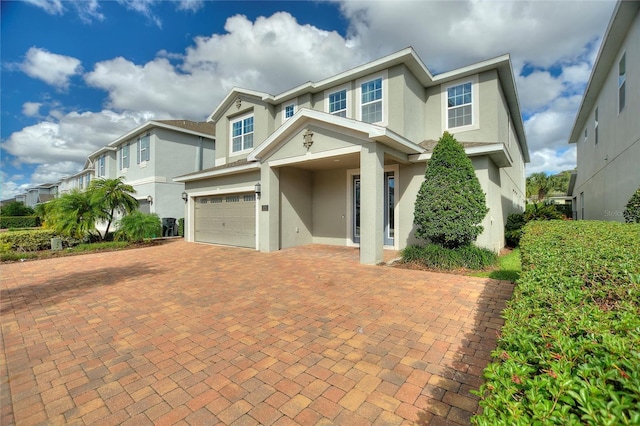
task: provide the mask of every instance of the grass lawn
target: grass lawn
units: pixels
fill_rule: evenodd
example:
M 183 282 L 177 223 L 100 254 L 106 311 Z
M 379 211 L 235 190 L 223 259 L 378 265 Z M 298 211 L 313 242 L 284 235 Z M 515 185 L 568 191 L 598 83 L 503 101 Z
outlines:
M 522 269 L 521 265 L 520 248 L 516 248 L 508 253 L 499 256 L 499 264 L 497 268 L 493 270 L 487 271 L 474 272 L 468 275 L 478 277 L 483 277 L 501 280 L 506 280 L 514 282 L 519 278 Z

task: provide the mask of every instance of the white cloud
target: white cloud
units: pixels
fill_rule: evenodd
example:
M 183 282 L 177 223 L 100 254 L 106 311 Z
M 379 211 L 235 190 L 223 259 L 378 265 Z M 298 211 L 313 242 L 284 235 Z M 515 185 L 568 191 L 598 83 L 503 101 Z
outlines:
M 204 5 L 204 0 L 178 0 L 177 3 L 177 9 L 180 10 L 195 12 L 202 8 Z
M 578 94 L 573 96 L 564 98 L 558 98 L 549 104 L 548 108 L 531 116 L 525 123 L 525 129 L 530 150 L 532 154 L 536 151 L 547 149 L 564 149 L 568 147 L 568 138 L 581 98 Z
M 47 13 L 53 15 L 60 15 L 64 13 L 64 8 L 61 0 L 26 0 L 26 2 L 30 4 L 38 7 L 42 9 Z
M 14 163 L 18 165 L 23 163 L 30 164 L 46 164 L 50 166 L 57 164 L 65 164 L 70 161 L 80 165 L 73 172 L 78 172 L 89 154 L 103 146 L 147 120 L 153 116 L 137 113 L 117 113 L 106 109 L 100 112 L 70 113 L 61 116 L 61 120 L 49 119 L 23 129 L 14 133 L 5 141 L 0 144 L 2 151 L 15 157 Z
M 106 18 L 100 11 L 100 5 L 98 0 L 84 0 L 82 1 L 77 1 L 71 2 L 75 8 L 81 20 L 86 23 L 90 23 L 94 20 L 102 21 Z
M 527 176 L 531 175 L 532 173 L 543 172 L 554 174 L 567 170 L 573 170 L 576 166 L 576 150 L 575 146 L 571 146 L 563 150 L 545 148 L 537 151 L 532 154 L 532 160 L 531 164 L 527 166 L 526 171 Z
M 536 71 L 525 77 L 520 76 L 516 78 L 522 108 L 523 112 L 538 110 L 560 96 L 564 90 L 564 86 L 562 82 L 559 78 L 555 78 L 547 71 Z
M 59 89 L 66 89 L 69 85 L 69 79 L 73 76 L 81 73 L 81 61 L 72 57 L 51 53 L 46 50 L 35 47 L 32 47 L 27 51 L 24 62 L 19 66 L 21 70 L 31 77 L 39 79 Z
M 125 5 L 129 9 L 139 13 L 144 16 L 160 28 L 162 28 L 162 21 L 157 15 L 153 13 L 153 5 L 158 2 L 154 0 L 116 0 L 121 4 Z
M 41 113 L 39 111 L 42 104 L 43 103 L 33 102 L 25 102 L 23 105 L 22 109 L 22 113 L 26 116 L 32 117 L 37 116 Z
M 62 179 L 62 178 L 76 173 L 83 168 L 84 162 L 68 161 L 62 161 L 55 163 L 47 163 L 38 165 L 31 176 L 31 184 L 34 185 L 45 183 L 54 183 Z
M 215 34 L 209 37 L 196 37 L 194 46 L 188 48 L 184 56 L 163 51 L 153 60 L 141 66 L 121 57 L 97 63 L 92 71 L 84 75 L 88 85 L 107 90 L 109 99 L 106 107 L 124 110 L 154 110 L 157 116 L 163 116 L 202 119 L 208 115 L 233 86 L 237 86 L 275 93 L 291 88 L 308 80 L 316 80 L 340 72 L 364 61 L 362 53 L 347 47 L 347 41 L 337 33 L 320 30 L 310 25 L 300 25 L 289 13 L 277 13 L 268 18 L 260 17 L 253 23 L 243 16 L 235 16 L 228 19 L 225 26 L 226 34 Z M 181 60 L 175 67 L 167 58 Z

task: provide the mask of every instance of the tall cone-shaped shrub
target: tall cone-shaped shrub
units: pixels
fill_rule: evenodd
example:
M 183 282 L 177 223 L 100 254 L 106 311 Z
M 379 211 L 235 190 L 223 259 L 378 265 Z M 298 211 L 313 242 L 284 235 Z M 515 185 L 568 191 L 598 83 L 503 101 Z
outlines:
M 471 244 L 483 230 L 483 226 L 479 225 L 489 211 L 486 205 L 486 199 L 471 161 L 466 155 L 463 147 L 449 132 L 445 132 L 434 148 L 431 159 L 427 163 L 425 177 L 416 199 L 414 215 L 414 221 L 417 226 L 416 236 L 447 248 L 454 248 Z

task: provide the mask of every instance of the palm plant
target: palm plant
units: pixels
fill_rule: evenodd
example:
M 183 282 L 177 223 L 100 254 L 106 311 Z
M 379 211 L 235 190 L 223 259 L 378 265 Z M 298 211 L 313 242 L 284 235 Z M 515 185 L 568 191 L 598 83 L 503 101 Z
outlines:
M 123 182 L 123 177 L 111 179 L 100 178 L 92 181 L 88 190 L 94 203 L 99 207 L 98 219 L 105 221 L 107 224 L 104 234 L 103 239 L 108 235 L 110 227 L 117 215 L 123 215 L 131 213 L 137 209 L 139 204 L 137 200 L 131 195 L 136 192 L 132 186 Z
M 46 209 L 47 226 L 56 231 L 75 238 L 80 239 L 91 233 L 95 228 L 95 223 L 99 212 L 89 193 L 79 191 L 76 189 L 49 202 Z

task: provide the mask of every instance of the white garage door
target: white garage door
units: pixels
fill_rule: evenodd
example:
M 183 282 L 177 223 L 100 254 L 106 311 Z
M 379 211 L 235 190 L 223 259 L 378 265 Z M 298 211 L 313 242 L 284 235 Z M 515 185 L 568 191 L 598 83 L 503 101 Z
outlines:
M 217 196 L 199 197 L 195 198 L 195 241 L 236 246 L 255 248 L 256 198 L 255 193 L 233 194 Z

